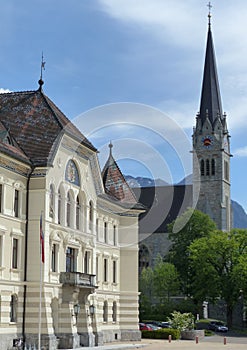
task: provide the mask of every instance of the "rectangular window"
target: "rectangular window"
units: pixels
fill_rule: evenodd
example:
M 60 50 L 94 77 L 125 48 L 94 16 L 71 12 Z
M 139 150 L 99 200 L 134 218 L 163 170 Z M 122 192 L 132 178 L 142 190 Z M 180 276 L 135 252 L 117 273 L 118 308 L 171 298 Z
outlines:
M 115 224 L 113 227 L 113 242 L 116 247 L 117 244 L 117 229 Z
M 14 199 L 14 216 L 17 217 L 19 216 L 19 191 L 17 190 L 15 190 Z
M 99 281 L 99 268 L 98 270 L 99 264 L 99 259 L 97 255 L 96 260 L 96 281 Z
M 113 283 L 117 283 L 117 263 L 114 259 L 113 264 Z
M 107 259 L 104 259 L 104 282 L 107 282 L 108 278 L 108 263 Z
M 18 239 L 14 238 L 13 241 L 12 257 L 12 267 L 13 269 L 17 269 L 18 267 Z
M 84 257 L 84 273 L 87 273 L 88 275 L 89 271 L 89 257 L 90 255 L 88 251 L 86 251 Z
M 66 253 L 66 272 L 76 272 L 76 252 L 74 248 L 68 247 L 67 246 Z
M 51 264 L 51 268 L 52 272 L 57 272 L 57 266 L 58 252 L 57 254 L 58 249 L 56 248 L 58 248 L 56 244 L 53 244 L 52 247 L 52 251 Z
M 107 233 L 108 229 L 107 224 L 108 223 L 104 222 L 104 242 L 107 243 Z

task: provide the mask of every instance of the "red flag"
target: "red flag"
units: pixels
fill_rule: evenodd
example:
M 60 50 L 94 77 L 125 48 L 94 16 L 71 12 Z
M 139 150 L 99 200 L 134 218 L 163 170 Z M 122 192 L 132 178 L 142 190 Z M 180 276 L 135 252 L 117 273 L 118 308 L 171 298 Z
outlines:
M 43 264 L 44 262 L 44 235 L 42 225 L 42 213 L 40 216 L 40 244 L 41 260 Z

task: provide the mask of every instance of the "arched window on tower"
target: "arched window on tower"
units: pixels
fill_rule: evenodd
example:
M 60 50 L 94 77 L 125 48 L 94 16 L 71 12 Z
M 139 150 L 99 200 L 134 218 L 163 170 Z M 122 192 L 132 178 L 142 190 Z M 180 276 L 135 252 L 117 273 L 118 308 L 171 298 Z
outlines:
M 202 159 L 200 163 L 200 166 L 201 176 L 204 176 L 205 174 L 205 163 L 203 159 Z
M 210 174 L 210 163 L 208 158 L 206 161 L 206 176 L 209 176 Z
M 215 159 L 212 159 L 211 162 L 211 175 L 214 176 L 215 174 Z
M 148 248 L 144 245 L 143 244 L 140 246 L 139 253 L 139 267 L 140 273 L 144 267 L 145 268 L 146 268 L 150 266 L 150 254 Z
M 229 166 L 227 161 L 225 159 L 224 164 L 224 176 L 225 180 L 229 181 Z

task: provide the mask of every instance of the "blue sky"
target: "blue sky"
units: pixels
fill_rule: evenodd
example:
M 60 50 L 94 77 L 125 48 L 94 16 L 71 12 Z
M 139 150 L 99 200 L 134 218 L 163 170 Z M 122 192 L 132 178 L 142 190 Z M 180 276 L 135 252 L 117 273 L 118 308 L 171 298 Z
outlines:
M 107 145 L 111 139 L 114 145 L 113 152 L 125 174 L 159 177 L 169 182 L 177 182 L 191 172 L 191 135 L 199 105 L 207 28 L 207 0 L 63 0 L 9 0 L 1 1 L 0 22 L 0 63 L 1 67 L 0 90 L 20 91 L 37 89 L 40 72 L 41 53 L 43 50 L 46 63 L 44 74 L 44 91 L 70 119 L 76 123 L 100 151 L 99 156 L 101 164 L 105 162 L 108 150 Z M 246 61 L 247 53 L 247 2 L 243 0 L 227 1 L 212 1 L 212 26 L 223 106 L 227 114 L 228 125 L 231 136 L 231 149 L 233 156 L 231 165 L 232 197 L 247 209 L 246 178 L 247 143 L 246 139 L 247 127 L 247 65 Z

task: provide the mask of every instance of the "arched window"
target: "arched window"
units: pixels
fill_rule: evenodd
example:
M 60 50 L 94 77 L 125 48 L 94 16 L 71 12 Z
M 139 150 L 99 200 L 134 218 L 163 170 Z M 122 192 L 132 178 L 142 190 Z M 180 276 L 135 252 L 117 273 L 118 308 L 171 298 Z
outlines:
M 206 161 L 206 176 L 209 176 L 210 174 L 210 163 L 208 158 Z
M 92 232 L 93 226 L 93 204 L 91 200 L 89 203 L 89 228 Z
M 201 176 L 204 176 L 205 174 L 205 163 L 203 159 L 202 159 L 200 163 Z
M 69 228 L 71 225 L 71 196 L 69 192 L 67 194 L 66 212 L 66 224 Z
M 51 183 L 49 191 L 49 217 L 52 218 L 54 217 L 54 208 L 55 198 L 54 191 L 54 187 Z
M 227 161 L 225 159 L 224 164 L 224 171 L 225 177 L 224 175 L 225 179 L 225 180 L 229 181 L 229 166 Z
M 15 295 L 11 295 L 10 308 L 10 322 L 17 322 L 17 296 Z
M 139 265 L 140 273 L 144 267 L 145 268 L 149 267 L 150 263 L 150 254 L 148 249 L 145 245 L 141 245 L 139 251 Z
M 76 201 L 76 229 L 80 229 L 80 222 L 81 212 L 81 208 L 79 196 L 77 196 Z
M 108 240 L 108 236 L 107 238 L 108 234 L 108 227 L 107 222 L 104 222 L 104 241 L 106 244 Z
M 108 320 L 108 305 L 107 301 L 104 301 L 103 310 L 103 322 L 107 322 Z
M 112 321 L 115 322 L 117 321 L 117 305 L 116 301 L 113 302 L 112 311 Z
M 62 200 L 61 195 L 61 191 L 59 188 L 58 193 L 58 224 L 61 224 L 61 210 L 62 202 L 61 204 Z
M 99 239 L 99 220 L 97 217 L 96 222 L 96 237 L 98 241 Z
M 65 176 L 65 180 L 68 182 L 74 184 L 72 185 L 80 186 L 79 173 L 76 165 L 74 161 L 73 160 L 69 160 L 66 167 Z
M 211 162 L 211 173 L 213 177 L 215 174 L 215 159 L 212 159 Z
M 14 194 L 14 215 L 15 217 L 19 217 L 19 205 L 20 207 L 19 199 L 20 201 L 19 195 L 19 191 L 15 189 Z

